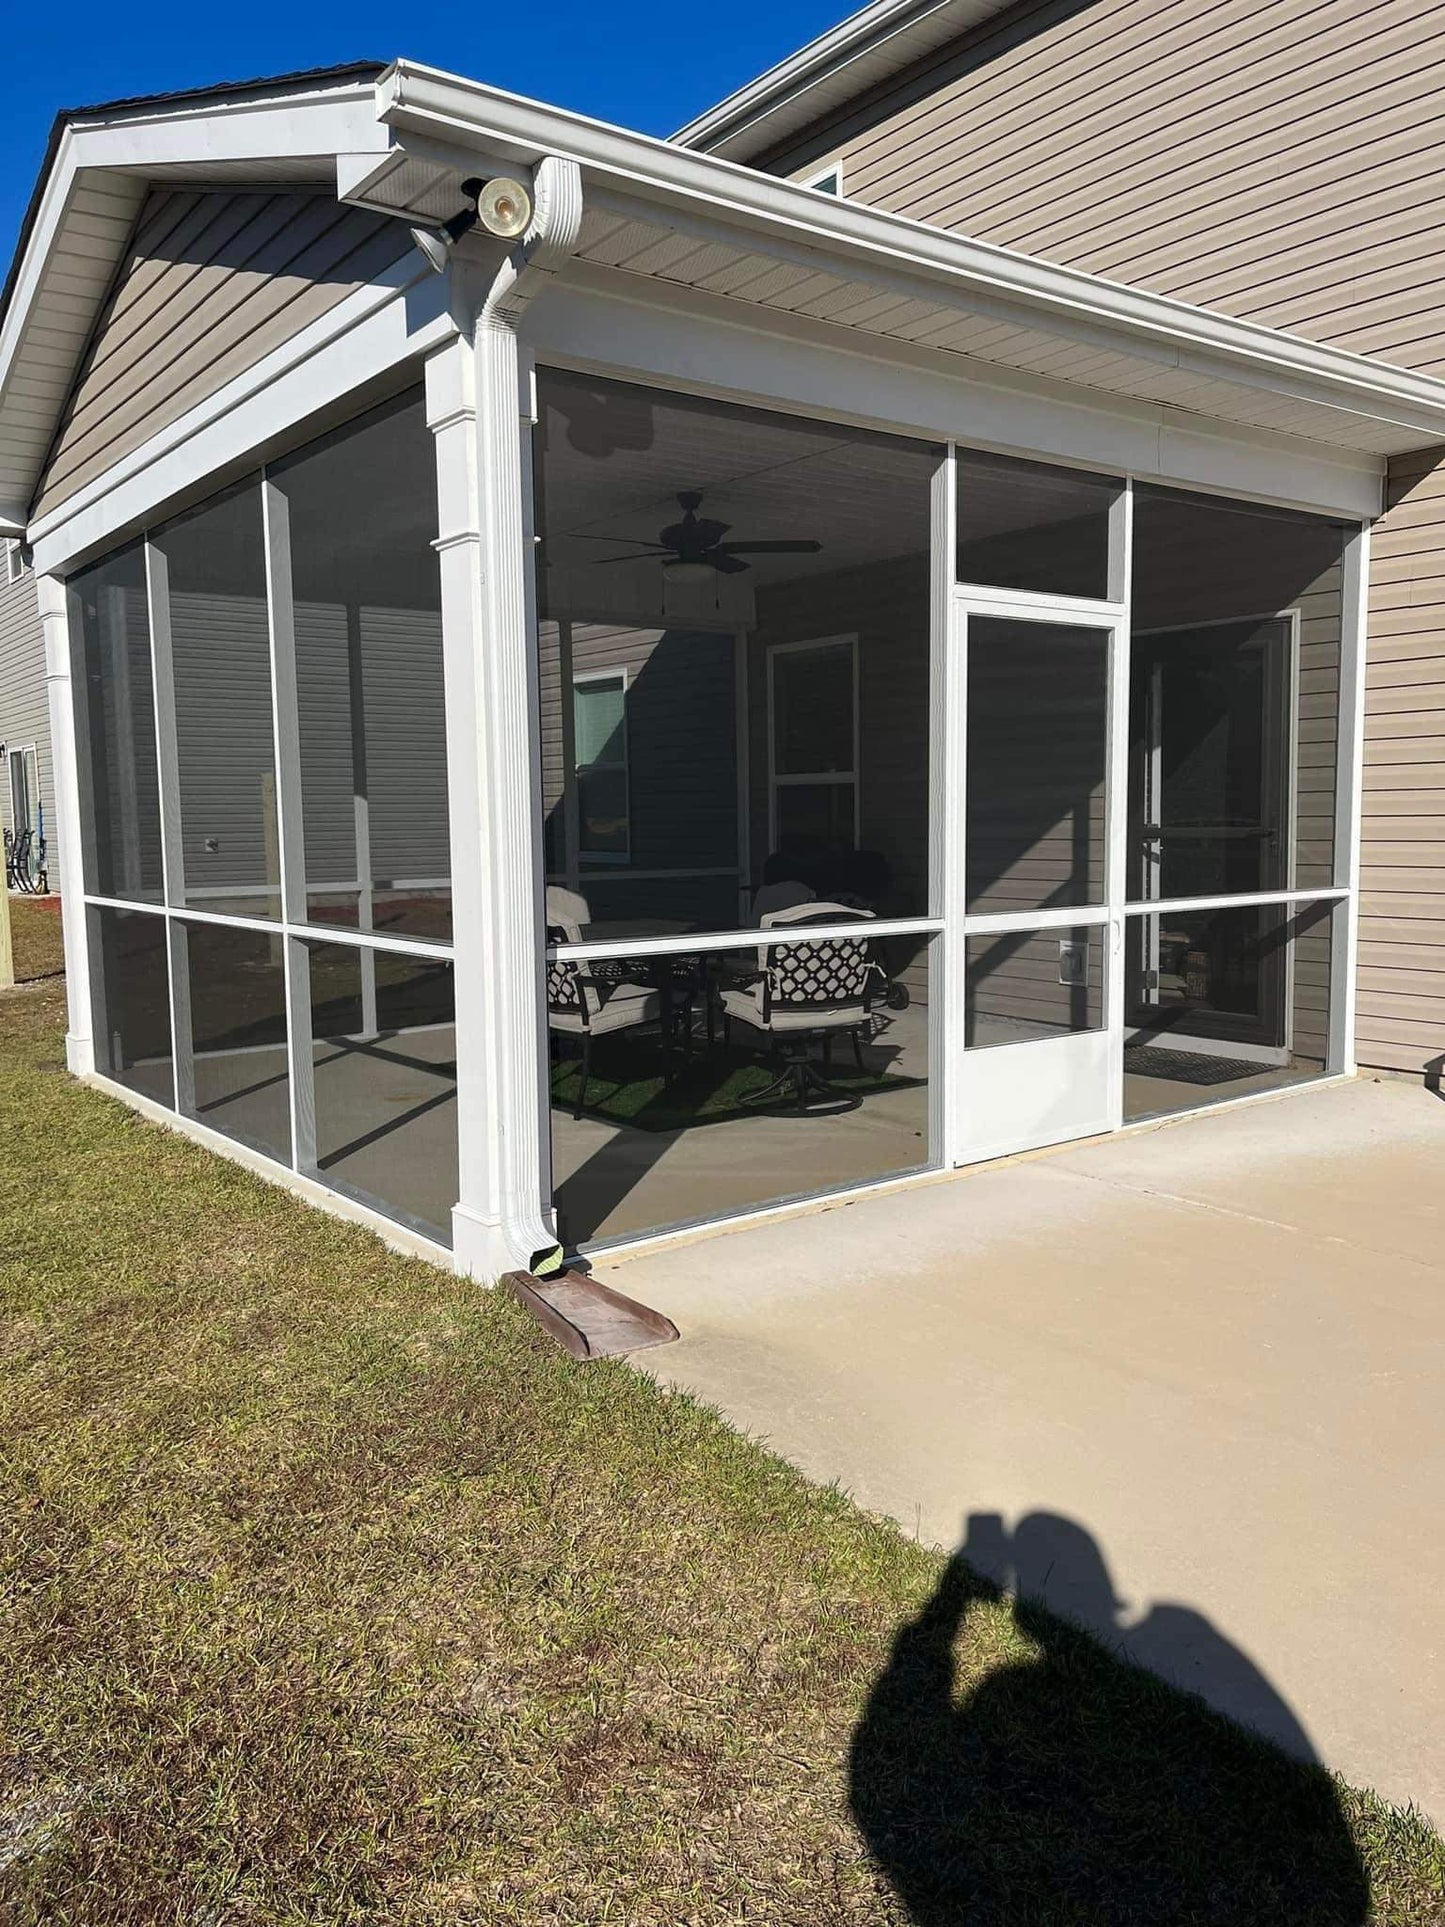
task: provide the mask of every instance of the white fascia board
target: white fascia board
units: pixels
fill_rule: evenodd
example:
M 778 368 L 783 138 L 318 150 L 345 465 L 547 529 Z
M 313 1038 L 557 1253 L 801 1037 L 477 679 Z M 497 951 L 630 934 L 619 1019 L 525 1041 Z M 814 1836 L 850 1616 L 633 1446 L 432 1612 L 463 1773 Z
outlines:
M 917 28 L 942 16 L 958 16 L 947 23 L 950 32 L 959 34 L 1004 10 L 1007 0 L 904 0 L 876 0 L 805 45 L 677 130 L 671 138 L 677 144 L 702 150 L 721 149 L 748 133 L 747 150 L 753 153 L 769 139 L 768 119 L 793 108 L 787 119 L 795 125 L 809 113 L 803 99 L 812 87 L 868 60 L 868 71 L 859 83 L 859 89 L 902 69 L 912 57 Z
M 654 384 L 888 432 L 986 448 L 1355 519 L 1375 518 L 1382 508 L 1385 461 L 1276 432 L 1217 422 L 1167 405 L 1090 393 L 1078 386 L 898 342 L 828 338 L 827 331 L 784 314 L 750 325 L 734 302 L 683 288 L 635 283 L 578 262 L 539 297 L 526 320 L 527 341 L 538 362 Z
M 222 482 L 248 462 L 261 463 L 310 417 L 355 394 L 362 409 L 367 390 L 408 362 L 420 368 L 422 357 L 455 335 L 448 283 L 412 252 L 374 284 L 362 288 L 92 480 L 83 490 L 30 525 L 36 572 L 65 573 L 152 522 L 181 498 Z
M 62 134 L 0 333 L 0 407 L 33 318 L 46 268 L 60 240 L 78 176 L 85 170 L 116 170 L 133 179 L 150 168 L 191 163 L 305 157 L 330 158 L 341 152 L 384 152 L 392 137 L 377 118 L 375 88 L 369 83 L 320 92 L 234 101 L 198 107 L 194 104 L 158 105 L 150 114 L 128 110 L 109 121 L 102 118 L 72 122 Z
M 1173 364 L 1396 425 L 1425 444 L 1445 439 L 1445 381 L 1198 308 L 849 201 L 832 199 L 739 165 L 419 66 L 398 61 L 377 83 L 380 116 L 403 134 L 480 144 L 531 165 L 548 153 L 575 159 L 592 185 L 607 182 L 643 200 L 701 215 L 733 228 L 741 246 L 751 234 L 803 245 L 823 257 L 818 264 L 846 274 L 851 266 L 925 282 L 935 294 L 1005 300 L 1062 334 L 1074 323 L 1104 329 L 1115 347 L 1163 351 Z

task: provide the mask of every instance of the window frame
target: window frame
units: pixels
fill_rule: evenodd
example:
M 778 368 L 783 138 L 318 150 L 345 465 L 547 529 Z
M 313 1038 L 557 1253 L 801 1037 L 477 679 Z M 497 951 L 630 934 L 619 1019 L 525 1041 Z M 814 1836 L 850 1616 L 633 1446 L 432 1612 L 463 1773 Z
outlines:
M 6 808 L 13 837 L 25 830 L 37 831 L 40 827 L 40 777 L 38 744 L 33 741 L 6 744 Z M 29 818 L 23 825 L 19 820 L 16 809 L 15 772 L 18 761 L 25 787 Z
M 799 184 L 811 190 L 837 198 L 843 198 L 844 165 L 841 155 L 802 179 Z
M 578 868 L 629 866 L 632 858 L 631 813 L 629 693 L 632 685 L 627 664 L 572 672 L 572 780 L 577 798 L 577 837 L 576 856 Z M 625 796 L 625 848 L 621 850 L 595 851 L 584 846 L 581 801 L 581 779 L 584 767 L 578 760 L 576 751 L 577 731 L 576 697 L 579 689 L 588 685 L 620 682 L 622 701 L 622 756 L 620 764 L 587 764 L 586 768 L 621 769 Z
M 823 637 L 813 637 L 768 645 L 766 677 L 768 773 L 768 827 L 769 849 L 778 848 L 778 798 L 780 789 L 789 788 L 851 785 L 853 798 L 852 825 L 855 849 L 861 834 L 861 770 L 860 649 L 858 632 Z M 780 772 L 777 767 L 776 662 L 782 656 L 839 647 L 848 646 L 850 657 L 850 688 L 852 735 L 852 763 L 848 771 L 800 772 Z

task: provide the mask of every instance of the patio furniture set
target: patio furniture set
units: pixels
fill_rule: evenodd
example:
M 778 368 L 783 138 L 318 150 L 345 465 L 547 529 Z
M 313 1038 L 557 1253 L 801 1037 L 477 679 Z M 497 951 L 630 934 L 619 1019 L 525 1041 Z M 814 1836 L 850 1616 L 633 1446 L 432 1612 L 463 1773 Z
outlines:
M 862 1097 L 831 1081 L 833 1040 L 850 1038 L 857 1073 L 864 1074 L 863 1044 L 873 1036 L 873 1008 L 892 988 L 875 942 L 861 932 L 860 936 L 762 944 L 747 965 L 719 951 L 622 958 L 590 963 L 552 954 L 546 970 L 549 1042 L 574 1039 L 579 1053 L 579 1081 L 572 1114 L 582 1116 L 593 1071 L 593 1042 L 599 1037 L 654 1028 L 672 1072 L 694 1053 L 700 1009 L 707 1050 L 732 1053 L 734 1025 L 749 1033 L 758 1056 L 776 1071 L 770 1082 L 738 1099 L 751 1108 L 791 1105 L 801 1113 L 824 1104 L 839 1111 L 857 1109 Z M 760 930 L 788 931 L 815 926 L 868 925 L 874 913 L 858 905 L 818 901 L 807 885 L 766 882 L 754 896 L 753 915 Z M 582 943 L 593 914 L 581 893 L 552 886 L 547 891 L 548 946 Z M 820 1049 L 821 1070 L 811 1053 Z

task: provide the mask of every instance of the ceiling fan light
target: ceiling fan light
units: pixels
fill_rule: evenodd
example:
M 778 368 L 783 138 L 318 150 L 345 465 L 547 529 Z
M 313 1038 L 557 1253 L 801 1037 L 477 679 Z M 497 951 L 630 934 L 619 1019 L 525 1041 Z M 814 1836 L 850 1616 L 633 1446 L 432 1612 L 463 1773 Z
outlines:
M 714 579 L 716 572 L 710 563 L 703 561 L 675 560 L 665 564 L 665 575 L 668 582 L 689 583 L 708 583 Z

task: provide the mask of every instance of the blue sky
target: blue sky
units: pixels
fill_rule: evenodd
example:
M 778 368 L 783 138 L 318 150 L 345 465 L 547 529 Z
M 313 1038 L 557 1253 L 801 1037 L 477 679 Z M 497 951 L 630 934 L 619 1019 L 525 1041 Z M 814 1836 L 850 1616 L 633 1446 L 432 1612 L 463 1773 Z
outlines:
M 4 34 L 13 87 L 0 126 L 0 263 L 7 266 L 56 110 L 65 107 L 357 59 L 413 58 L 651 133 L 664 134 L 848 13 L 860 0 L 737 0 L 727 10 L 669 0 L 557 0 L 549 6 L 483 0 L 474 6 L 339 4 L 339 0 L 249 0 L 140 6 L 29 0 L 14 7 Z

